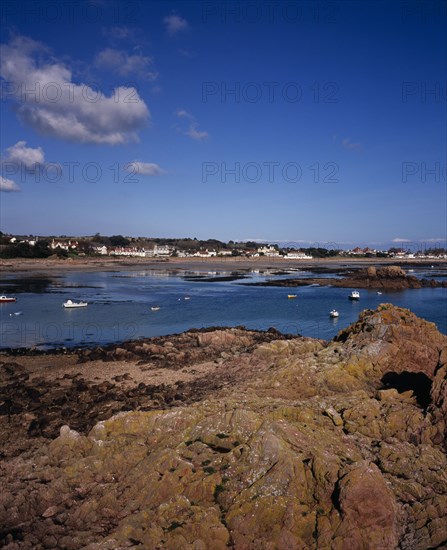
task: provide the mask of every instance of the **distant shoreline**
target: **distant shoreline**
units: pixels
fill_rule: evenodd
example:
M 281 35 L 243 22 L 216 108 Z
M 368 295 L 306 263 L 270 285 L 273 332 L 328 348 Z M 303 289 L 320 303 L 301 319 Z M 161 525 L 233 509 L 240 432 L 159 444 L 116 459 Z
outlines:
M 144 258 L 83 257 L 70 259 L 27 259 L 21 258 L 0 260 L 0 271 L 11 273 L 54 270 L 59 271 L 103 271 L 149 269 L 154 270 L 190 270 L 194 271 L 207 270 L 217 270 L 232 271 L 256 269 L 288 269 L 295 268 L 304 269 L 327 265 L 333 267 L 351 265 L 360 266 L 379 265 L 447 265 L 447 261 L 443 259 L 421 259 L 371 258 L 315 258 L 311 260 L 290 260 L 279 258 L 272 258 L 260 257 L 254 258 L 238 257 L 216 258 L 169 258 L 168 260 Z

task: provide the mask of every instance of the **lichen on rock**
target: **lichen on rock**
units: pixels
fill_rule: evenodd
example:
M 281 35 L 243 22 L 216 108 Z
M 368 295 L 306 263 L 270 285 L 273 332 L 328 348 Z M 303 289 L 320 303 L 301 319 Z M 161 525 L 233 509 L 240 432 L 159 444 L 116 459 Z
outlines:
M 122 411 L 97 421 L 90 430 L 72 430 L 69 418 L 61 419 L 59 435 L 52 440 L 30 435 L 28 447 L 3 459 L 1 473 L 4 490 L 0 495 L 0 544 L 9 550 L 24 548 L 49 548 L 101 550 L 110 548 L 175 549 L 317 549 L 321 548 L 406 549 L 441 547 L 447 539 L 447 458 L 445 450 L 447 415 L 447 337 L 409 311 L 386 304 L 376 310 L 363 312 L 358 320 L 329 343 L 302 338 L 254 343 L 248 333 L 216 331 L 194 337 L 199 355 L 209 346 L 219 354 L 225 346 L 228 364 L 244 364 L 244 374 L 219 387 L 212 386 L 202 399 L 186 403 L 177 402 L 163 409 Z M 423 405 L 414 381 L 428 379 Z M 8 415 L 2 414 L 3 434 L 13 437 L 7 427 Z M 10 367 L 3 364 L 6 385 L 11 382 Z M 9 413 L 10 422 L 18 421 L 23 412 Z

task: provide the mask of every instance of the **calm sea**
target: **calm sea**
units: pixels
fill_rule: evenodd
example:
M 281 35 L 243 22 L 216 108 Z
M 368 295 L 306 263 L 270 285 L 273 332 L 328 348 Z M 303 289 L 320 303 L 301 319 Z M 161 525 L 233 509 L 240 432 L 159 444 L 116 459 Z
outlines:
M 193 328 L 242 325 L 248 328 L 264 330 L 273 327 L 282 332 L 326 339 L 331 339 L 340 330 L 356 320 L 363 309 L 374 308 L 385 302 L 408 308 L 421 317 L 436 324 L 440 331 L 447 334 L 447 288 L 384 292 L 379 296 L 376 291 L 361 290 L 360 302 L 353 302 L 348 299 L 350 289 L 313 286 L 293 289 L 269 287 L 246 286 L 242 283 L 294 276 L 310 277 L 315 275 L 307 272 L 286 273 L 279 275 L 275 272 L 248 272 L 245 279 L 232 280 L 204 281 L 199 277 L 212 278 L 232 275 L 226 272 L 184 272 L 145 270 L 146 271 L 88 272 L 68 272 L 47 276 L 27 274 L 4 276 L 0 292 L 17 297 L 17 303 L 0 304 L 0 348 L 34 347 L 47 348 L 102 344 L 140 338 L 178 333 Z M 88 301 L 88 308 L 64 309 L 61 304 L 67 299 Z M 446 272 L 416 270 L 411 274 L 442 279 Z M 329 311 L 334 308 L 341 314 L 338 319 L 329 319 Z M 297 294 L 297 299 L 288 299 L 290 293 Z M 150 308 L 156 306 L 161 308 L 155 312 Z

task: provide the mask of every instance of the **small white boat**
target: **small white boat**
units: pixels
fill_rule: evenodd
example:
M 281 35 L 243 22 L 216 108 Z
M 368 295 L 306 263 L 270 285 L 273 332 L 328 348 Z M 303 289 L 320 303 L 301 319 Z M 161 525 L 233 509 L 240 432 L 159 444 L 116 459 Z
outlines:
M 185 295 L 184 300 L 190 300 L 190 296 L 186 296 Z
M 382 292 L 378 291 L 377 290 L 377 295 L 382 295 Z
M 297 298 L 297 295 L 295 294 L 289 294 L 288 297 L 288 299 L 292 299 Z
M 339 316 L 339 312 L 337 310 L 333 309 L 329 314 L 330 317 L 333 318 L 338 318 Z
M 23 312 L 21 311 L 17 311 L 19 312 L 15 312 L 8 314 L 11 316 L 19 316 L 23 314 Z
M 70 299 L 63 303 L 63 307 L 66 308 L 74 308 L 85 307 L 89 304 L 86 302 L 74 302 Z
M 4 295 L 0 296 L 0 303 L 13 302 L 17 301 L 16 300 L 16 298 L 10 297 L 8 297 Z
M 151 309 L 152 311 L 156 311 L 160 310 L 160 307 L 158 306 L 152 306 Z
M 355 290 L 353 290 L 349 296 L 349 299 L 352 300 L 358 300 L 360 299 L 360 295 L 359 291 Z

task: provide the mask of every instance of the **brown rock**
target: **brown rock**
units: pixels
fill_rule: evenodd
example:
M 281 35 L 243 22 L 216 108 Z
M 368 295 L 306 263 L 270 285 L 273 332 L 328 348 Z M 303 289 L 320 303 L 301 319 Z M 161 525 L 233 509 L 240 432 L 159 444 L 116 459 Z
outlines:
M 49 518 L 55 516 L 58 512 L 59 510 L 57 506 L 51 506 L 45 510 L 42 514 L 42 517 L 47 518 Z
M 44 378 L 22 382 L 5 369 L 8 380 L 0 389 L 8 410 L 0 415 L 0 430 L 4 444 L 0 481 L 6 489 L 0 493 L 0 546 L 99 550 L 123 548 L 222 549 L 230 547 L 262 550 L 322 548 L 351 549 L 435 548 L 447 540 L 447 458 L 445 454 L 447 339 L 432 326 L 402 308 L 387 305 L 361 314 L 359 321 L 328 342 L 232 329 L 192 332 L 168 338 L 151 341 L 162 349 L 156 367 L 181 376 L 197 374 L 195 380 L 153 386 L 145 379 L 123 389 L 101 381 L 77 380 L 53 383 Z M 119 348 L 140 358 L 150 352 L 142 343 L 122 344 Z M 184 373 L 176 349 L 192 364 Z M 425 389 L 427 405 L 421 405 L 421 379 Z M 25 433 L 32 413 L 33 438 Z M 128 370 L 145 376 L 133 361 Z M 117 412 L 134 407 L 146 407 L 147 411 Z M 11 414 L 11 406 L 18 403 L 23 411 Z M 110 353 L 114 358 L 115 346 L 105 349 L 103 359 Z M 156 400 L 166 410 L 151 410 Z M 213 362 L 225 353 L 222 365 Z M 186 406 L 185 399 L 199 402 Z M 56 438 L 44 440 L 42 434 Z
M 407 276 L 405 272 L 401 267 L 397 266 L 386 266 L 378 269 L 377 269 L 376 273 L 379 278 L 406 278 Z
M 333 407 L 329 407 L 324 411 L 327 416 L 331 419 L 335 426 L 342 426 L 343 424 L 343 420 L 340 415 Z
M 342 522 L 337 532 L 344 537 L 343 547 L 348 548 L 395 548 L 397 544 L 396 521 L 396 502 L 381 473 L 375 464 L 365 462 L 359 464 L 342 478 L 339 483 L 339 503 L 342 516 Z

